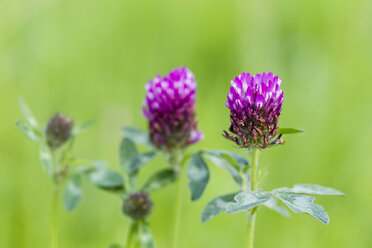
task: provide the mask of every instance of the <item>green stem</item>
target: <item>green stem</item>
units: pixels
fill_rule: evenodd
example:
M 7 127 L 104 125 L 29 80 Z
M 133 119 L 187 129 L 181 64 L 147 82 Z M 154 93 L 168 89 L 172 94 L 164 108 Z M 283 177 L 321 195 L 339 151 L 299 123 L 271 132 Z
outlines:
M 135 223 L 131 223 L 130 227 L 129 228 L 127 237 L 126 242 L 126 244 L 125 248 L 130 248 L 132 244 L 133 237 L 136 231 L 136 225 Z
M 256 213 L 253 213 L 253 209 L 252 212 L 249 216 L 248 223 L 248 236 L 247 247 L 249 248 L 253 248 L 254 246 L 254 235 L 255 223 Z
M 251 177 L 251 191 L 255 191 L 256 189 L 256 179 L 258 167 L 259 153 L 260 152 L 258 148 L 253 148 L 252 151 L 252 160 Z
M 57 184 L 54 184 L 52 191 L 51 209 L 50 212 L 50 236 L 51 248 L 56 248 L 58 247 L 57 228 L 57 208 L 58 204 L 59 188 Z
M 257 174 L 258 166 L 259 152 L 260 152 L 258 148 L 253 148 L 252 151 L 252 159 L 251 178 L 251 191 L 255 191 L 256 189 Z M 254 207 L 249 215 L 248 224 L 248 235 L 247 248 L 253 248 L 254 246 L 254 235 L 255 223 L 257 207 Z
M 177 243 L 178 245 L 179 228 L 181 220 L 182 206 L 182 200 L 183 184 L 181 180 L 179 179 L 177 183 L 177 187 L 175 211 L 174 222 L 173 231 L 173 235 L 172 248 L 176 248 L 178 247 Z M 179 174 L 181 174 L 180 171 Z

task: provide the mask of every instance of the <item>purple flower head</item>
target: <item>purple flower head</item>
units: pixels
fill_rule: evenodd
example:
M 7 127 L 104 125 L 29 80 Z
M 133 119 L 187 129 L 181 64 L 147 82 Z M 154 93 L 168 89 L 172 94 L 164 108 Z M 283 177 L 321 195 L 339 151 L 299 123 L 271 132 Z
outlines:
M 156 76 L 154 79 L 149 81 L 145 88 L 147 92 L 144 102 L 143 113 L 145 117 L 149 122 L 149 131 L 150 139 L 157 148 L 162 150 L 171 151 L 175 148 L 183 148 L 189 145 L 197 142 L 203 138 L 203 133 L 197 130 L 197 123 L 195 119 L 195 109 L 196 89 L 197 85 L 195 81 L 193 73 L 185 67 L 177 68 L 172 71 L 166 77 Z
M 257 74 L 253 76 L 249 73 L 244 72 L 233 79 L 227 98 L 226 105 L 230 110 L 230 116 L 231 124 L 229 131 L 233 134 L 229 134 L 225 130 L 222 136 L 233 141 L 239 146 L 247 148 L 255 147 L 264 148 L 272 144 L 285 143 L 280 138 L 274 139 L 278 131 L 278 126 L 277 122 L 282 108 L 283 96 L 283 92 L 280 88 L 281 84 L 281 80 L 278 76 L 274 76 L 271 72 L 267 73 Z
M 153 204 L 151 199 L 148 194 L 147 194 L 143 192 L 136 192 L 131 194 L 126 198 L 124 199 L 122 208 L 122 212 L 126 215 L 130 217 L 134 220 L 143 220 L 150 214 Z
M 68 117 L 60 113 L 56 113 L 50 120 L 47 125 L 46 131 L 45 131 L 47 139 L 48 144 L 51 149 L 55 149 L 61 146 L 67 142 L 70 139 L 73 125 L 73 121 Z

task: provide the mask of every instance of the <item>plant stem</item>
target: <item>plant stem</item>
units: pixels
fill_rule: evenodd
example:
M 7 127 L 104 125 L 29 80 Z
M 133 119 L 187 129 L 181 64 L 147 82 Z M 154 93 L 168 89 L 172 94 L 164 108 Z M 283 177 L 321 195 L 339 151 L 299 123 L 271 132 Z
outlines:
M 181 219 L 182 207 L 182 200 L 183 184 L 180 179 L 179 179 L 177 183 L 177 188 L 175 208 L 174 224 L 173 231 L 173 235 L 172 248 L 176 248 L 178 247 L 177 244 L 179 232 L 179 228 Z M 181 174 L 181 172 L 178 173 Z
M 55 183 L 52 190 L 52 196 L 50 214 L 50 236 L 51 248 L 56 248 L 58 247 L 57 228 L 57 208 L 58 204 L 59 188 L 57 184 Z
M 258 148 L 253 148 L 252 151 L 252 160 L 251 177 L 251 191 L 255 191 L 256 189 L 256 176 L 258 168 L 259 152 L 260 152 Z
M 257 207 L 254 207 L 249 215 L 248 224 L 248 235 L 247 248 L 252 248 L 254 247 L 253 242 L 254 244 L 254 233 L 255 225 L 256 213 Z M 260 152 L 258 148 L 253 148 L 252 151 L 252 159 L 251 178 L 251 191 L 255 191 L 256 189 L 256 179 L 258 167 L 259 152 Z
M 130 227 L 129 228 L 127 237 L 126 242 L 126 244 L 125 248 L 130 248 L 132 244 L 133 237 L 136 231 L 136 225 L 135 223 L 131 223 Z

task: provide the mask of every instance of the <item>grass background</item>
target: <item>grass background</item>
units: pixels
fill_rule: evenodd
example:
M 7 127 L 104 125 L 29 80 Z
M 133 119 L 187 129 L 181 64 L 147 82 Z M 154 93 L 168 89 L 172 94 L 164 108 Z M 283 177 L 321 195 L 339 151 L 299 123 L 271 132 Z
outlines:
M 253 72 L 272 71 L 282 77 L 285 100 L 280 123 L 282 127 L 305 128 L 306 134 L 286 138 L 286 145 L 270 150 L 261 156 L 261 166 L 270 170 L 262 186 L 267 189 L 299 183 L 315 183 L 336 188 L 346 193 L 346 198 L 319 197 L 317 202 L 325 207 L 332 219 L 328 227 L 308 216 L 292 214 L 291 220 L 265 209 L 260 210 L 257 220 L 256 247 L 303 247 L 372 247 L 371 180 L 372 143 L 371 116 L 372 40 L 372 2 L 367 0 L 345 1 L 328 0 L 298 1 L 294 0 L 230 1 L 202 0 L 177 1 L 77 0 L 0 0 L 0 150 L 0 247 L 49 247 L 49 220 L 50 184 L 39 163 L 37 146 L 23 136 L 13 123 L 22 116 L 17 105 L 17 96 L 23 96 L 31 107 L 40 122 L 45 122 L 58 110 L 70 115 L 76 122 L 95 118 L 96 124 L 76 141 L 75 153 L 85 158 L 107 160 L 112 168 L 118 169 L 117 148 L 121 137 L 120 126 L 135 125 L 146 128 L 146 123 L 140 111 L 144 94 L 144 84 L 158 73 L 164 74 L 176 66 L 185 65 L 193 71 L 198 83 L 197 118 L 206 138 L 190 150 L 205 147 L 233 150 L 232 144 L 221 137 L 221 131 L 229 126 L 228 112 L 224 104 L 230 80 L 242 71 Z M 105 247 L 113 241 L 123 242 L 129 221 L 120 214 L 120 202 L 116 197 L 85 184 L 83 202 L 75 212 L 68 213 L 61 207 L 59 213 L 60 247 Z M 243 247 L 245 228 L 245 214 L 222 215 L 205 224 L 200 224 L 199 217 L 204 204 L 215 196 L 235 190 L 234 182 L 220 169 L 213 167 L 210 184 L 201 200 L 190 204 L 188 191 L 184 191 L 182 230 L 179 247 Z M 159 248 L 167 248 L 170 240 L 175 187 L 170 187 L 154 195 L 155 207 L 150 221 Z M 165 166 L 159 158 L 147 167 L 145 174 Z

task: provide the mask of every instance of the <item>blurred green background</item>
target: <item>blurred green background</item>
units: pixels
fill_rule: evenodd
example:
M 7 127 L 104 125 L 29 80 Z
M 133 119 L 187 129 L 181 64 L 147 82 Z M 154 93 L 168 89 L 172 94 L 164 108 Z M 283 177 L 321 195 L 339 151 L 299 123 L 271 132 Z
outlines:
M 75 154 L 90 159 L 103 159 L 109 161 L 110 167 L 118 169 L 117 148 L 122 135 L 119 128 L 123 125 L 136 125 L 146 129 L 146 122 L 141 114 L 145 82 L 157 74 L 164 74 L 176 66 L 185 65 L 193 71 L 198 82 L 197 117 L 206 139 L 189 150 L 203 147 L 233 150 L 232 143 L 221 138 L 221 131 L 229 126 L 229 114 L 224 105 L 230 80 L 242 71 L 257 73 L 270 70 L 282 77 L 285 99 L 280 123 L 282 127 L 305 128 L 306 134 L 288 137 L 284 146 L 269 150 L 261 156 L 261 166 L 270 170 L 262 186 L 267 189 L 299 183 L 315 183 L 336 188 L 348 194 L 346 198 L 318 197 L 317 201 L 325 207 L 331 219 L 328 227 L 306 215 L 294 215 L 289 220 L 267 209 L 261 209 L 257 218 L 256 247 L 314 248 L 327 247 L 372 247 L 372 216 L 371 212 L 372 166 L 372 102 L 370 93 L 372 89 L 372 2 L 368 0 L 345 1 L 333 0 L 236 1 L 196 0 L 183 1 L 53 0 L 1 0 L 0 6 L 0 124 L 0 247 L 49 247 L 49 220 L 50 184 L 39 163 L 37 145 L 23 136 L 14 124 L 21 116 L 17 103 L 17 96 L 23 96 L 33 110 L 39 121 L 44 123 L 58 110 L 72 116 L 76 122 L 91 119 L 96 120 L 96 124 L 76 141 Z M 85 184 L 82 204 L 73 213 L 68 213 L 61 207 L 59 213 L 59 225 L 60 247 L 105 247 L 114 241 L 123 243 L 129 223 L 120 213 L 121 203 L 116 197 Z M 184 191 L 182 230 L 180 248 L 229 247 L 243 247 L 246 224 L 244 213 L 221 215 L 206 224 L 200 224 L 200 214 L 203 207 L 213 196 L 235 191 L 234 183 L 225 172 L 211 166 L 212 174 L 210 184 L 201 200 L 195 203 L 190 203 L 188 191 Z M 154 194 L 155 207 L 150 221 L 159 248 L 169 248 L 175 190 L 172 186 Z M 146 167 L 145 175 L 166 165 L 160 158 Z

